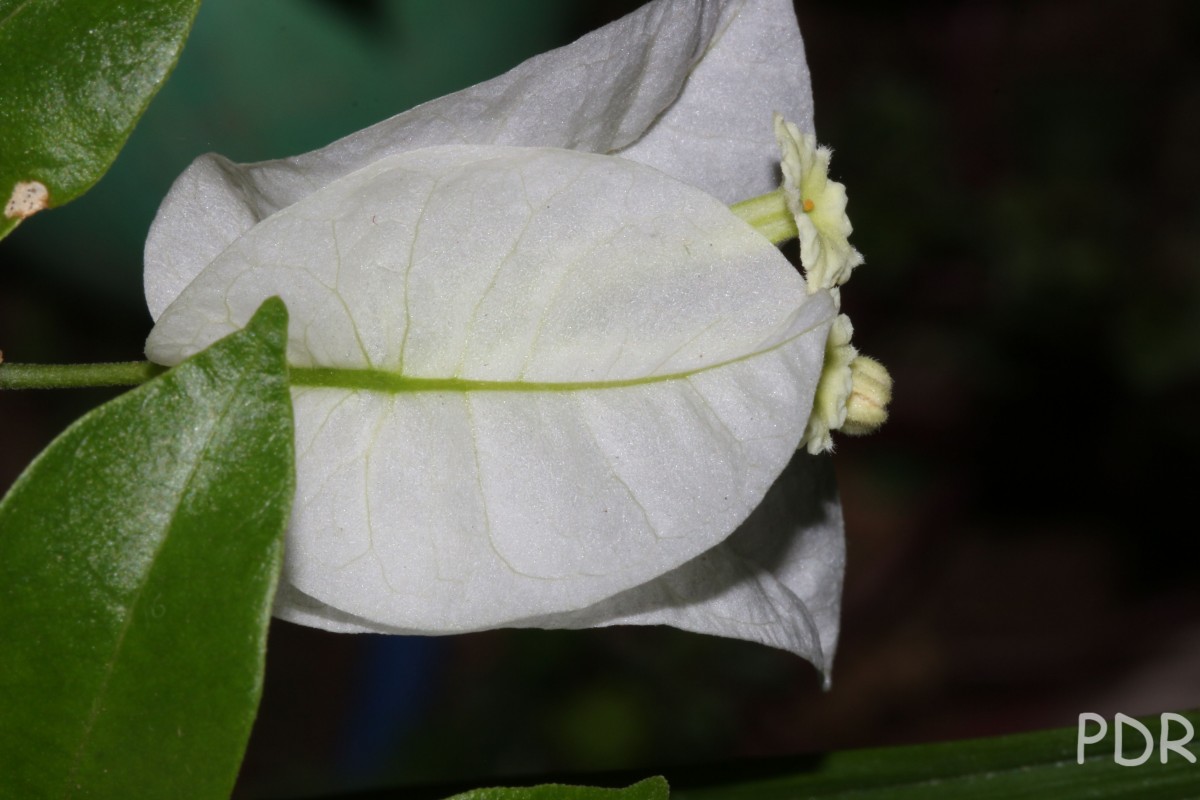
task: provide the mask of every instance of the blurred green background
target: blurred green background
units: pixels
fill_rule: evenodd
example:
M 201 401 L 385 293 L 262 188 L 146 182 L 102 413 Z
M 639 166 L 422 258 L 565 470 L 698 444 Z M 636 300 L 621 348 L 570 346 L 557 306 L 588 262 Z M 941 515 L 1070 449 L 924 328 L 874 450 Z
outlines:
M 836 149 L 832 173 L 848 185 L 855 243 L 868 259 L 844 293 L 859 347 L 889 366 L 898 384 L 892 419 L 878 436 L 840 441 L 836 462 L 845 503 L 849 556 L 842 643 L 828 694 L 811 668 L 788 654 L 666 630 L 504 631 L 441 639 L 336 636 L 276 622 L 261 717 L 243 770 L 240 797 L 280 797 L 399 782 L 486 782 L 536 773 L 673 767 L 865 745 L 953 738 L 1073 724 L 1079 712 L 1143 714 L 1200 705 L 1200 593 L 1194 549 L 1200 371 L 1200 5 L 1182 0 L 1024 2 L 801 0 L 797 8 L 813 74 L 819 138 Z M 487 78 L 621 15 L 637 2 L 206 0 L 182 60 L 109 175 L 83 200 L 30 220 L 0 246 L 0 348 L 12 362 L 138 359 L 150 322 L 141 297 L 141 245 L 159 199 L 191 158 L 210 149 L 244 161 L 304 152 L 415 104 Z M 59 430 L 109 393 L 88 391 L 0 395 L 0 487 L 5 487 Z

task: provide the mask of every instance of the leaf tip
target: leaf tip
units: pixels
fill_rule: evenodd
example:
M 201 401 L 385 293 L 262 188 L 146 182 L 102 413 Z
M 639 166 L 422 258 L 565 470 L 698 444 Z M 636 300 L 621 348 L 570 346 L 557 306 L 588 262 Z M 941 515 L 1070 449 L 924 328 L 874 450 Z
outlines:
M 272 296 L 262 303 L 249 322 L 246 327 L 268 338 L 272 344 L 282 344 L 286 338 L 288 318 L 288 310 L 283 300 L 278 296 Z

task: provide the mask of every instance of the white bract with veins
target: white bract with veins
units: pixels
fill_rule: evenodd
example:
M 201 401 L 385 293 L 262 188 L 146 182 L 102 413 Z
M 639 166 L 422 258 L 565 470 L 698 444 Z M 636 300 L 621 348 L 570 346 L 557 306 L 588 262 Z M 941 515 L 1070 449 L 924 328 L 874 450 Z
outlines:
M 797 652 L 827 672 L 836 640 L 844 544 L 828 460 L 796 452 L 808 422 L 836 309 L 828 290 L 814 291 L 769 241 L 728 210 L 728 204 L 771 191 L 780 183 L 772 111 L 811 131 L 811 99 L 801 41 L 789 0 L 657 1 L 565 48 L 534 58 L 499 78 L 422 106 L 301 157 L 246 166 L 202 156 L 179 178 L 158 214 L 146 250 L 146 297 L 157 322 L 146 347 L 151 360 L 172 365 L 241 326 L 267 296 L 287 302 L 296 427 L 297 488 L 276 615 L 329 630 L 440 634 L 504 626 L 575 627 L 656 623 L 756 641 Z

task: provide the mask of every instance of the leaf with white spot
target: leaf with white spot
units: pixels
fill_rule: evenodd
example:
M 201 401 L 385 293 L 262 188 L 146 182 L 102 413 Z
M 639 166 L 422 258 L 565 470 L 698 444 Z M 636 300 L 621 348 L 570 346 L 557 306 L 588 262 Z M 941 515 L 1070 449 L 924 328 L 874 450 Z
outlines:
M 0 221 L 0 239 L 24 219 L 48 207 L 60 206 L 84 193 L 109 169 L 133 128 L 175 64 L 201 0 L 161 0 L 151 3 L 134 0 L 92 0 L 70 3 L 47 0 L 0 0 L 0 72 L 5 84 L 0 96 L 0 200 L 5 206 Z

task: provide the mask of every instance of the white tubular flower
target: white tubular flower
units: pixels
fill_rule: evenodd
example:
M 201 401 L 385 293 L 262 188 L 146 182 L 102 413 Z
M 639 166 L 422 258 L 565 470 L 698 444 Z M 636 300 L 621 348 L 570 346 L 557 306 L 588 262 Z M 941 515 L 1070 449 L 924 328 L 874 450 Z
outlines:
M 774 119 L 775 134 L 782 154 L 781 167 L 784 179 L 783 188 L 789 210 L 794 217 L 799 234 L 801 263 L 805 271 L 809 291 L 834 290 L 848 280 L 853 269 L 863 263 L 863 256 L 847 241 L 853 230 L 846 211 L 847 197 L 844 185 L 828 179 L 828 170 L 832 152 L 827 148 L 817 146 L 814 133 L 802 133 L 797 126 L 776 112 Z
M 827 461 L 797 452 L 816 393 L 835 307 L 829 292 L 811 292 L 785 258 L 726 205 L 773 189 L 778 155 L 768 122 L 775 108 L 811 127 L 811 97 L 803 51 L 790 0 L 656 0 L 625 18 L 481 85 L 441 98 L 303 156 L 245 166 L 204 155 L 177 180 L 155 220 L 146 248 L 146 295 L 155 323 L 146 351 L 156 363 L 175 363 L 243 324 L 263 299 L 279 294 L 289 306 L 298 485 L 276 615 L 327 630 L 441 634 L 508 626 L 575 627 L 652 623 L 755 641 L 797 652 L 827 674 L 836 641 L 844 551 L 840 510 Z

